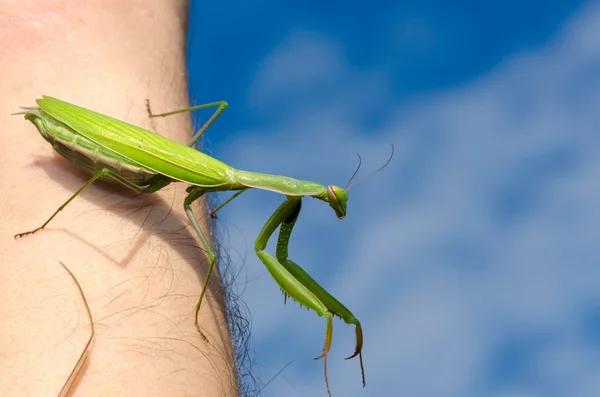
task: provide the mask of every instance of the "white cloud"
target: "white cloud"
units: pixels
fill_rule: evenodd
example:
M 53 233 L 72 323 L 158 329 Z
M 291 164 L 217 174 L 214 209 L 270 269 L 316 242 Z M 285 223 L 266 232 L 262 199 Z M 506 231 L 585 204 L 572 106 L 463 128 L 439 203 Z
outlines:
M 495 395 L 510 396 L 595 395 L 600 393 L 597 377 L 600 359 L 597 342 L 584 334 L 587 311 L 600 307 L 600 62 L 600 7 L 595 3 L 575 16 L 558 36 L 541 49 L 515 55 L 484 76 L 465 85 L 417 99 L 389 111 L 385 125 L 374 131 L 361 126 L 360 100 L 367 107 L 382 102 L 390 109 L 384 78 L 376 72 L 351 70 L 346 64 L 341 44 L 303 30 L 273 50 L 257 72 L 250 98 L 259 99 L 262 107 L 280 101 L 284 93 L 315 90 L 326 81 L 342 78 L 351 88 L 368 87 L 371 96 L 351 96 L 346 86 L 336 85 L 320 103 L 294 103 L 273 126 L 258 126 L 247 132 L 245 141 L 228 142 L 233 163 L 247 169 L 326 181 L 345 179 L 353 167 L 357 150 L 366 155 L 364 169 L 374 169 L 386 155 L 385 141 L 393 141 L 399 151 L 387 169 L 351 191 L 348 218 L 341 224 L 323 203 L 307 204 L 291 241 L 290 254 L 354 312 L 365 327 L 365 359 L 368 387 L 361 389 L 357 362 L 341 360 L 353 348 L 353 330 L 338 319 L 334 326 L 334 347 L 329 360 L 330 379 L 334 395 L 381 395 L 392 390 L 395 395 L 442 396 Z M 249 285 L 243 297 L 251 308 L 258 359 L 267 366 L 298 360 L 284 374 L 295 383 L 295 389 L 280 379 L 272 384 L 273 395 L 325 395 L 320 364 L 309 359 L 320 350 L 325 322 L 291 303 L 285 306 L 271 279 L 252 254 L 253 238 L 283 197 L 247 193 L 228 209 L 228 222 L 240 226 L 249 241 L 233 236 L 233 244 L 249 246 L 248 276 L 264 275 Z M 539 343 L 526 352 L 527 373 L 508 379 L 493 371 L 504 344 L 532 337 Z M 561 388 L 547 389 L 556 380 Z
M 340 55 L 340 50 L 334 41 L 308 31 L 302 30 L 293 34 L 262 61 L 254 83 L 254 87 L 250 103 L 260 105 L 267 101 L 272 103 L 275 98 L 280 99 L 294 95 L 299 95 L 309 89 L 319 85 L 328 84 L 338 81 L 344 73 L 344 67 L 343 60 Z

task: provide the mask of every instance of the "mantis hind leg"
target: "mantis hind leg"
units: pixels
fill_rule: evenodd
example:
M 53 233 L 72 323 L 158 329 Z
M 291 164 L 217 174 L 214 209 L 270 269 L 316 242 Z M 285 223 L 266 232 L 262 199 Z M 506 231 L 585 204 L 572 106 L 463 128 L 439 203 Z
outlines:
M 333 315 L 339 316 L 347 323 L 356 325 L 356 348 L 354 354 L 349 359 L 359 354 L 363 386 L 365 385 L 364 370 L 362 359 L 362 329 L 360 323 L 348 309 L 330 294 L 299 266 L 288 258 L 288 245 L 292 231 L 301 209 L 301 198 L 289 197 L 286 201 L 279 207 L 267 222 L 257 238 L 255 246 L 257 254 L 286 296 L 290 297 L 302 305 L 315 311 L 319 315 L 327 319 L 327 328 L 323 352 L 317 359 L 324 358 L 324 373 L 327 390 L 329 394 L 329 387 L 327 375 L 327 357 L 331 346 L 332 336 L 332 319 Z M 276 229 L 281 225 L 276 252 L 276 259 L 264 251 L 270 238 Z
M 61 211 L 76 197 L 80 194 L 95 181 L 100 178 L 112 178 L 117 182 L 139 193 L 151 193 L 160 189 L 170 183 L 169 179 L 158 177 L 152 181 L 150 183 L 147 187 L 142 187 L 129 181 L 113 171 L 107 168 L 104 168 L 95 174 L 51 215 L 41 226 L 30 231 L 19 233 L 14 236 L 15 239 L 34 233 L 45 228 L 52 219 Z
M 149 100 L 146 100 L 146 106 L 148 114 L 150 118 L 161 117 L 166 117 L 168 116 L 192 111 L 212 107 L 218 107 L 213 114 L 205 123 L 194 135 L 188 144 L 188 146 L 193 147 L 196 142 L 220 115 L 228 106 L 228 103 L 225 101 L 221 101 L 209 103 L 176 110 L 159 114 L 153 114 L 151 110 Z

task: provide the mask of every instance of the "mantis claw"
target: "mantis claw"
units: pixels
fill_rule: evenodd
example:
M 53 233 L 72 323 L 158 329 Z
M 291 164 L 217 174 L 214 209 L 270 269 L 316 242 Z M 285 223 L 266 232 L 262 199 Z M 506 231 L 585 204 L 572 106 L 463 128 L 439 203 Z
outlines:
M 327 318 L 327 322 L 326 335 L 325 341 L 323 349 L 323 353 L 319 356 L 314 359 L 316 360 L 323 358 L 326 358 L 330 350 L 332 341 L 332 323 L 333 325 L 332 317 L 330 314 Z
M 361 353 L 363 344 L 363 337 L 362 328 L 359 322 L 358 324 L 357 322 L 355 331 L 356 335 L 356 345 L 354 353 L 350 356 L 344 359 L 347 359 L 345 360 L 351 359 L 355 357 Z
M 327 371 L 327 357 L 329 353 L 331 347 L 332 339 L 332 328 L 333 320 L 332 322 L 333 317 L 332 317 L 331 313 L 328 313 L 327 320 L 326 336 L 322 354 L 318 357 L 314 359 L 317 360 L 322 358 L 324 361 L 324 374 L 327 392 L 331 397 L 330 387 L 329 387 Z
M 356 335 L 356 345 L 354 353 L 350 356 L 346 358 L 346 360 L 354 358 L 358 355 L 360 363 L 362 380 L 363 388 L 366 384 L 362 356 L 363 337 L 362 328 L 360 322 L 356 321 L 355 325 L 356 325 L 355 331 Z

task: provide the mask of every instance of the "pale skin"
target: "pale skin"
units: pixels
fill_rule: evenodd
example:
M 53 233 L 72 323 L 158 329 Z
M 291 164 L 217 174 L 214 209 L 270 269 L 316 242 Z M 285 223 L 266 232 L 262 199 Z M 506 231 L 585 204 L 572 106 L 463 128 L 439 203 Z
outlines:
M 140 196 L 124 188 L 100 183 L 93 186 L 69 207 L 43 232 L 15 241 L 12 235 L 39 223 L 89 178 L 53 152 L 30 124 L 20 116 L 9 116 L 21 106 L 32 106 L 41 94 L 51 94 L 161 133 L 176 141 L 187 143 L 192 133 L 186 114 L 149 121 L 144 101 L 149 98 L 154 109 L 175 109 L 187 106 L 185 61 L 186 3 L 174 1 L 110 1 L 65 2 L 47 1 L 22 2 L 0 1 L 0 119 L 4 144 L 0 146 L 0 181 L 3 187 L 0 197 L 0 248 L 4 259 L 0 264 L 0 374 L 0 395 L 57 396 L 85 346 L 91 330 L 77 289 L 58 261 L 66 263 L 85 291 L 95 323 L 96 337 L 88 358 L 71 392 L 73 396 L 127 395 L 162 396 L 192 395 L 223 396 L 236 395 L 233 356 L 222 304 L 218 298 L 219 284 L 214 282 L 199 313 L 203 331 L 210 343 L 203 342 L 194 325 L 194 309 L 203 284 L 207 263 L 180 205 L 185 196 L 185 185 L 175 184 L 150 196 Z

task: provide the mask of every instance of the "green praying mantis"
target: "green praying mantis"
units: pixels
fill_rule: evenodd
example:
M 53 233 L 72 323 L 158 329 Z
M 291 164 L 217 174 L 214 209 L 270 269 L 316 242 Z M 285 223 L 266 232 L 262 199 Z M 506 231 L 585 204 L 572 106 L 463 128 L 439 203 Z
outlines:
M 160 114 L 152 114 L 147 101 L 149 117 L 160 117 L 212 107 L 218 108 L 186 146 L 147 130 L 49 96 L 36 100 L 38 107 L 23 107 L 22 115 L 32 123 L 60 155 L 92 176 L 89 180 L 66 201 L 39 228 L 14 235 L 18 238 L 40 231 L 63 209 L 86 188 L 98 179 L 121 184 L 139 193 L 153 193 L 176 181 L 189 184 L 184 202 L 184 209 L 210 260 L 203 287 L 195 311 L 195 325 L 202 336 L 198 322 L 198 315 L 216 260 L 216 256 L 208 239 L 203 232 L 190 205 L 208 192 L 231 191 L 237 192 L 214 210 L 212 215 L 248 189 L 262 189 L 286 195 L 286 199 L 272 215 L 259 234 L 255 243 L 255 252 L 286 296 L 327 319 L 325 340 L 322 354 L 315 359 L 324 359 L 324 374 L 327 391 L 331 395 L 327 375 L 327 359 L 332 341 L 332 318 L 337 316 L 355 327 L 356 343 L 354 353 L 346 359 L 359 357 L 363 388 L 366 384 L 362 357 L 363 335 L 361 324 L 351 311 L 328 292 L 304 270 L 288 257 L 288 242 L 301 209 L 302 197 L 310 196 L 328 203 L 339 219 L 344 219 L 347 210 L 348 190 L 357 170 L 344 190 L 336 185 L 325 186 L 318 183 L 281 176 L 238 170 L 193 148 L 194 144 L 228 106 L 225 100 Z M 280 228 L 275 257 L 265 251 L 269 240 L 278 227 Z M 392 145 L 392 153 L 387 162 L 370 176 L 387 166 L 394 153 Z

